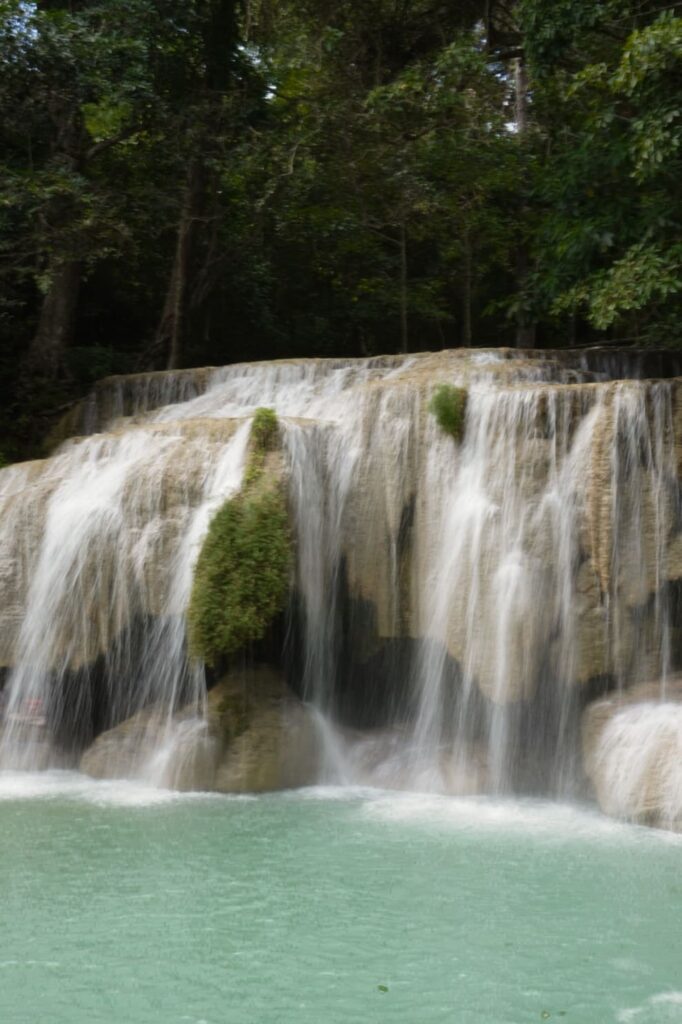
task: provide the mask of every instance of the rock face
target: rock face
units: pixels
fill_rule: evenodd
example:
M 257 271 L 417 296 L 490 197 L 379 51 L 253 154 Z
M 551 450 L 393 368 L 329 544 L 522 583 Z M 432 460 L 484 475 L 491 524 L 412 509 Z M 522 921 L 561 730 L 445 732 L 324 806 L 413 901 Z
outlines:
M 116 422 L 128 417 L 141 417 L 156 409 L 172 404 L 186 402 L 204 393 L 217 372 L 209 368 L 192 369 L 143 373 L 125 376 L 112 376 L 97 382 L 92 392 L 84 399 L 73 406 L 56 425 L 46 443 L 46 447 L 49 451 L 70 437 L 85 436 L 111 429 Z
M 546 383 L 543 364 L 467 362 L 459 352 L 415 360 L 415 365 L 356 389 L 350 423 L 341 421 L 337 430 L 307 428 L 304 442 L 294 446 L 294 477 L 311 482 L 311 489 L 293 497 L 299 529 L 299 575 L 309 608 L 319 604 L 319 593 L 333 591 L 334 565 L 343 564 L 348 596 L 363 613 L 354 617 L 354 648 L 371 659 L 387 640 L 428 638 L 441 646 L 489 701 L 502 705 L 533 699 L 551 662 L 561 685 L 578 686 L 607 675 L 621 684 L 653 677 L 666 661 L 660 650 L 675 639 L 658 595 L 668 582 L 679 579 L 682 543 L 677 512 L 677 453 L 682 444 L 682 419 L 678 415 L 680 382 Z M 465 435 L 461 445 L 442 435 L 428 411 L 429 396 L 442 378 L 470 387 Z M 324 474 L 328 507 L 311 499 L 312 483 Z
M 18 465 L 4 471 L 0 487 L 0 664 L 13 664 L 23 656 L 21 631 L 34 659 L 39 646 L 42 668 L 79 669 L 111 650 L 119 636 L 140 616 L 183 613 L 173 607 L 189 529 L 209 497 L 216 465 L 245 421 L 230 419 L 189 419 L 175 423 L 156 423 L 114 434 L 98 435 L 81 443 L 68 443 L 57 456 L 45 461 Z M 32 622 L 38 636 L 30 636 Z
M 265 666 L 231 673 L 209 692 L 205 716 L 197 716 L 196 708 L 186 708 L 169 718 L 155 709 L 144 711 L 100 736 L 82 756 L 80 769 L 90 775 L 99 778 L 142 777 L 171 788 L 236 793 L 262 792 L 312 784 L 317 778 L 320 757 L 319 736 L 313 713 L 293 695 L 279 675 Z
M 678 677 L 667 685 L 665 698 L 660 700 L 660 685 L 646 685 L 588 705 L 583 717 L 583 753 L 585 770 L 592 784 L 601 809 L 612 816 L 645 824 L 682 831 L 682 681 Z

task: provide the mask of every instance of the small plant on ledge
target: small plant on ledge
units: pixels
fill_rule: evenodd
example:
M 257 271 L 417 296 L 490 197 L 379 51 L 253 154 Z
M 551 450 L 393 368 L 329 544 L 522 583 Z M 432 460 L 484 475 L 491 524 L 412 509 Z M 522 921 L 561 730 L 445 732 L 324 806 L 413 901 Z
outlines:
M 467 391 L 463 388 L 448 384 L 439 384 L 435 390 L 429 404 L 429 410 L 435 417 L 441 430 L 459 443 L 463 440 L 465 428 L 467 400 Z

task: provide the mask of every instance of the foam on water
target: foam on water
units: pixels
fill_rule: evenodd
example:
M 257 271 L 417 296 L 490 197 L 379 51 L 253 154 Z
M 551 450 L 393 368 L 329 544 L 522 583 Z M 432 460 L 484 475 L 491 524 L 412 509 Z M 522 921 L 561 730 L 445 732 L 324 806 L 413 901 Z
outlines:
M 639 828 L 606 818 L 588 807 L 537 800 L 522 800 L 468 797 L 464 798 L 441 796 L 434 794 L 384 794 L 367 799 L 363 810 L 366 815 L 379 820 L 472 832 L 504 833 L 530 835 L 542 842 L 561 842 L 576 840 L 588 842 L 677 842 L 682 848 L 682 837 Z
M 73 800 L 103 807 L 138 807 L 143 808 L 189 800 L 218 798 L 213 794 L 183 793 L 132 780 L 96 780 L 75 771 L 48 770 L 40 772 L 0 771 L 0 802 L 64 799 Z
M 359 802 L 381 798 L 387 794 L 383 790 L 367 786 L 319 784 L 321 785 L 310 786 L 295 790 L 290 790 L 282 793 L 282 798 L 295 801 L 304 800 L 328 802 L 341 801 L 354 804 Z
M 682 1019 L 682 991 L 669 991 L 655 994 L 639 1006 L 626 1008 L 620 1011 L 617 1018 L 619 1024 L 630 1024 L 635 1021 L 639 1024 L 678 1024 Z
M 415 827 L 420 830 L 443 829 L 459 833 L 529 836 L 542 844 L 575 841 L 586 843 L 644 844 L 649 843 L 682 846 L 682 835 L 644 828 L 607 818 L 588 805 L 561 803 L 545 800 L 484 797 L 456 797 L 432 793 L 399 792 L 361 785 L 319 785 L 281 794 L 281 799 L 297 801 L 341 802 L 355 808 L 364 819 Z

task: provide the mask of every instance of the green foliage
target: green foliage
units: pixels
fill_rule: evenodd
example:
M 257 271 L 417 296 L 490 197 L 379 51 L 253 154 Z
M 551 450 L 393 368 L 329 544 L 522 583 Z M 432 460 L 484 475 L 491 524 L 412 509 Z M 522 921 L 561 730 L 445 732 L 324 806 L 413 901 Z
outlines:
M 87 347 L 71 346 L 65 355 L 65 362 L 70 374 L 83 388 L 90 386 L 97 380 L 111 375 L 116 372 L 117 368 L 116 354 L 111 347 L 107 348 L 93 345 Z
M 248 643 L 262 638 L 275 615 L 283 609 L 288 591 L 292 557 L 292 548 L 286 500 L 280 486 L 263 477 L 266 456 L 279 445 L 279 428 L 277 416 L 271 408 L 259 408 L 254 415 L 251 429 L 249 457 L 241 493 L 225 503 L 212 519 L 197 562 L 188 612 L 188 642 L 190 655 L 214 665 L 221 656 L 232 654 Z
M 535 195 L 540 214 L 534 240 L 536 269 L 533 281 L 537 309 L 560 321 L 567 316 L 585 319 L 594 331 L 609 331 L 615 337 L 682 344 L 682 274 L 680 225 L 682 221 L 682 104 L 679 85 L 679 64 L 682 53 L 682 18 L 652 2 L 610 0 L 597 4 L 585 0 L 549 5 L 539 0 L 522 0 L 521 13 L 535 78 L 534 105 L 548 145 L 535 170 Z
M 277 447 L 279 436 L 279 426 L 277 416 L 274 410 L 265 407 L 261 407 L 256 410 L 252 423 L 250 437 L 250 448 L 248 461 L 244 476 L 245 485 L 253 484 L 260 478 L 265 464 L 266 454 Z
M 598 329 L 605 329 L 613 325 L 624 313 L 644 309 L 664 302 L 682 291 L 682 245 L 673 246 L 664 254 L 657 246 L 639 243 L 632 246 L 621 259 L 614 262 L 609 268 L 594 275 L 582 284 L 565 293 L 555 304 L 556 311 L 586 307 L 589 321 Z
M 216 709 L 223 731 L 231 742 L 248 730 L 252 715 L 252 710 L 247 694 L 228 692 L 221 697 Z
M 488 66 L 475 32 L 451 25 L 449 33 L 415 59 L 383 51 L 385 65 L 358 66 L 358 55 L 375 45 L 377 26 L 366 28 L 367 39 L 357 39 L 368 20 L 366 6 L 353 27 L 345 25 L 331 52 L 323 54 L 320 75 L 285 79 L 286 99 L 278 129 L 284 148 L 281 156 L 275 238 L 289 258 L 282 260 L 279 280 L 294 310 L 302 300 L 301 321 L 308 317 L 310 294 L 321 296 L 314 309 L 327 319 L 324 335 L 333 337 L 338 324 L 367 351 L 398 348 L 401 322 L 408 348 L 418 336 L 422 346 L 470 341 L 465 334 L 465 308 L 468 303 L 478 326 L 514 259 L 513 194 L 518 178 L 518 148 L 508 129 L 504 82 Z M 413 5 L 411 31 L 418 32 L 417 5 Z M 343 67 L 339 67 L 337 46 L 347 55 Z M 429 33 L 426 15 L 420 31 Z M 358 50 L 354 61 L 351 54 L 354 39 Z M 311 61 L 314 53 L 303 53 L 301 59 Z M 349 80 L 348 63 L 356 70 Z M 385 7 L 376 22 L 389 14 Z
M 450 436 L 459 443 L 463 440 L 466 420 L 467 391 L 463 388 L 448 384 L 440 384 L 435 389 L 429 405 L 429 410 L 435 417 L 441 430 Z
M 188 642 L 190 655 L 212 665 L 222 656 L 234 653 L 248 643 L 262 638 L 275 615 L 283 609 L 288 591 L 291 560 L 291 545 L 285 497 L 278 489 L 250 494 L 244 493 L 225 503 L 212 520 L 197 562 L 188 612 Z
M 13 458 L 34 454 L 52 412 L 75 398 L 102 374 L 161 367 L 168 358 L 157 329 L 168 308 L 182 307 L 182 364 L 201 365 L 295 355 L 367 355 L 382 351 L 510 342 L 511 320 L 540 321 L 539 337 L 547 344 L 607 338 L 682 345 L 682 106 L 679 77 L 682 37 L 680 7 L 649 0 L 524 0 L 443 4 L 386 0 L 258 0 L 78 0 L 0 0 L 0 445 Z M 58 296 L 71 268 L 76 316 L 64 333 L 58 367 L 38 382 L 20 377 L 49 299 Z M 512 52 L 523 49 L 530 78 L 529 130 L 514 131 Z M 248 476 L 260 474 L 255 434 Z M 181 268 L 176 304 L 166 301 Z
M 259 407 L 254 414 L 251 430 L 251 440 L 254 447 L 263 452 L 271 451 L 275 447 L 279 437 L 279 429 L 277 415 L 273 409 L 266 407 Z

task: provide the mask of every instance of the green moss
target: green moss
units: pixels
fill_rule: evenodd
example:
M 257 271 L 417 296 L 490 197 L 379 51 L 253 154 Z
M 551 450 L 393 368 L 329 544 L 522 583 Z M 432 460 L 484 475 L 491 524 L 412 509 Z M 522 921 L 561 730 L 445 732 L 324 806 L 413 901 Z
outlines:
M 244 476 L 244 482 L 246 486 L 252 484 L 261 477 L 267 453 L 275 449 L 279 441 L 279 425 L 276 413 L 271 408 L 261 407 L 256 410 L 252 424 L 250 436 L 250 452 Z
M 467 393 L 465 389 L 448 384 L 442 384 L 437 386 L 429 405 L 429 410 L 435 417 L 441 429 L 455 440 L 460 443 L 463 439 L 466 419 Z
M 279 426 L 276 414 L 271 409 L 261 408 L 256 411 L 251 430 L 248 461 L 241 493 L 223 505 L 211 521 L 197 561 L 188 611 L 188 646 L 190 655 L 214 666 L 219 659 L 263 637 L 273 619 L 284 607 L 287 599 L 292 558 L 292 544 L 286 500 L 278 478 L 272 479 L 264 475 L 266 456 L 279 445 Z
M 251 706 L 245 695 L 233 693 L 228 693 L 223 696 L 217 708 L 217 712 L 220 719 L 223 732 L 228 740 L 234 740 L 244 733 L 249 727 L 252 711 Z
M 278 488 L 254 494 L 243 493 L 225 503 L 213 518 L 197 562 L 188 612 L 188 642 L 190 655 L 214 665 L 221 655 L 231 654 L 250 642 L 262 638 L 275 615 L 284 608 L 288 591 L 291 556 L 291 542 L 285 497 Z

